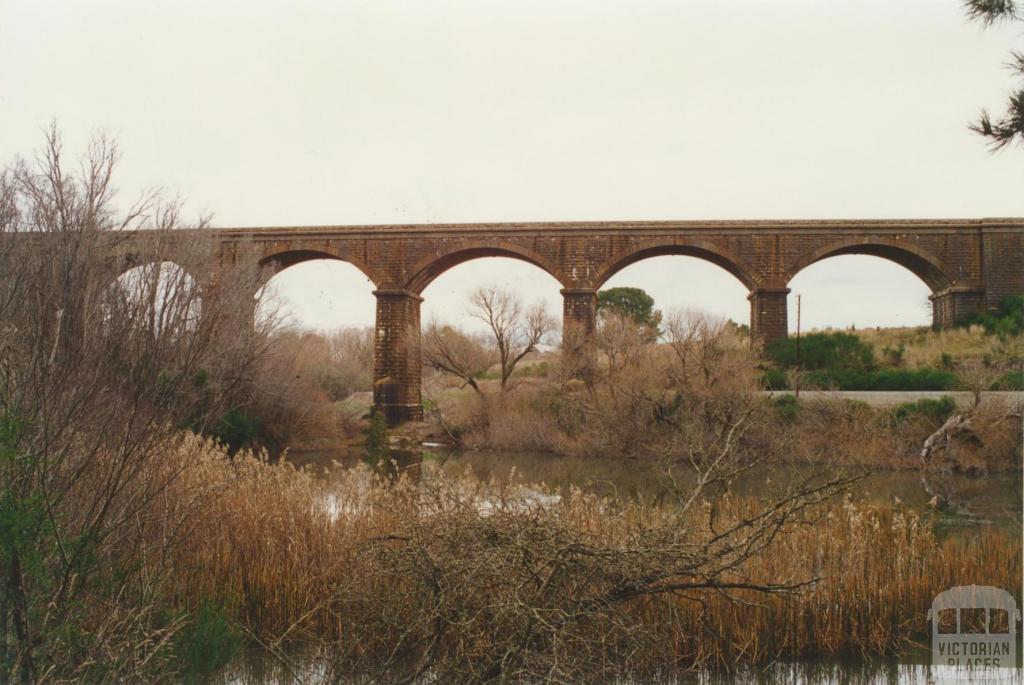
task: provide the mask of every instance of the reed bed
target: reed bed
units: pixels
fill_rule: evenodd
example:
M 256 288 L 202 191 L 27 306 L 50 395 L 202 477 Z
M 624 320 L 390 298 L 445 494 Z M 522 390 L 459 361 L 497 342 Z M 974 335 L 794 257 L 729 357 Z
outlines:
M 791 520 L 761 549 L 717 574 L 718 581 L 739 586 L 808 583 L 797 591 L 771 592 L 709 588 L 623 593 L 622 588 L 643 587 L 644 574 L 696 581 L 715 567 L 698 554 L 717 555 L 706 520 L 724 528 L 759 511 L 765 504 L 750 498 L 718 497 L 710 520 L 708 504 L 681 515 L 678 503 L 657 504 L 603 498 L 577 491 L 559 497 L 536 486 L 528 490 L 437 474 L 421 483 L 377 477 L 364 468 L 340 472 L 329 480 L 242 452 L 231 462 L 214 446 L 190 438 L 182 448 L 200 456 L 177 484 L 183 493 L 210 493 L 174 554 L 175 600 L 185 607 L 217 602 L 250 640 L 276 651 L 298 645 L 316 651 L 338 674 L 423 674 L 461 683 L 492 678 L 576 678 L 652 672 L 665 667 L 725 667 L 780 658 L 893 655 L 928 637 L 925 615 L 932 597 L 951 586 L 977 583 L 1017 590 L 1021 573 L 1021 537 L 990 530 L 976 538 L 937 541 L 928 518 L 914 512 L 861 506 L 844 499 L 815 505 Z M 679 576 L 679 559 L 696 559 L 692 576 Z

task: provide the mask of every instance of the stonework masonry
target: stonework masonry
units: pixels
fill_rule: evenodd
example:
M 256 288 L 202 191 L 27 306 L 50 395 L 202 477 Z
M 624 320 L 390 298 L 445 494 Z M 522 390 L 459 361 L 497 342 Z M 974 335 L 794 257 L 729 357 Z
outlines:
M 932 290 L 934 324 L 948 328 L 970 313 L 995 309 L 1006 296 L 1024 293 L 1024 218 L 949 220 L 705 221 L 596 222 L 246 228 L 140 232 L 112 247 L 112 272 L 121 272 L 139 264 L 158 260 L 176 262 L 202 283 L 217 282 L 219 273 L 242 264 L 260 264 L 266 279 L 275 271 L 312 259 L 339 259 L 355 265 L 376 285 L 377 306 L 374 401 L 392 423 L 421 418 L 419 334 L 421 292 L 435 278 L 453 266 L 478 257 L 499 256 L 521 259 L 544 270 L 561 283 L 564 300 L 564 338 L 585 367 L 592 350 L 596 318 L 596 292 L 616 272 L 637 261 L 659 255 L 686 255 L 704 259 L 724 268 L 748 288 L 751 307 L 750 329 L 755 341 L 766 341 L 787 336 L 788 284 L 796 274 L 811 264 L 836 255 L 863 254 L 889 259 L 916 274 Z

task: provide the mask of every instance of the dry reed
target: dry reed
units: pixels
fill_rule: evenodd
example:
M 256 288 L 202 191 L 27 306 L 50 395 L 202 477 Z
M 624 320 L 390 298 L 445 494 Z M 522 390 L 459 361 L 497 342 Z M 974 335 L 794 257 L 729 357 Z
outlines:
M 190 439 L 182 448 L 200 456 L 178 485 L 184 492 L 209 491 L 200 515 L 171 560 L 177 577 L 177 601 L 190 607 L 212 599 L 223 604 L 249 637 L 275 650 L 290 643 L 316 647 L 339 673 L 364 673 L 386 668 L 409 675 L 425 669 L 453 680 L 474 680 L 495 673 L 530 678 L 553 668 L 564 677 L 654 670 L 660 667 L 723 666 L 788 657 L 895 654 L 925 636 L 925 613 L 932 596 L 953 585 L 976 583 L 1016 589 L 1021 575 L 1021 540 L 993 530 L 976 539 L 937 541 L 928 518 L 912 512 L 857 506 L 847 501 L 822 505 L 808 518 L 787 527 L 768 547 L 721 577 L 758 585 L 819 579 L 798 593 L 696 590 L 645 594 L 613 602 L 601 593 L 630 576 L 667 563 L 661 552 L 708 541 L 708 531 L 678 518 L 677 507 L 595 497 L 576 491 L 557 499 L 538 487 L 528 493 L 464 478 L 453 480 L 437 475 L 421 484 L 385 481 L 360 468 L 322 481 L 285 463 L 272 464 L 243 452 L 232 463 L 211 445 Z M 764 503 L 726 496 L 717 501 L 719 525 L 746 517 Z M 669 534 L 681 536 L 665 549 L 659 546 Z M 551 581 L 540 588 L 533 581 L 543 576 Z

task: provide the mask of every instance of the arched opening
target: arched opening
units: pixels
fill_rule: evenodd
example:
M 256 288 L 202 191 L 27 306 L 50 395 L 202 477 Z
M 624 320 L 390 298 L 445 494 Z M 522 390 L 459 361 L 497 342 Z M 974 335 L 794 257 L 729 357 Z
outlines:
M 693 243 L 679 244 L 655 244 L 646 246 L 623 255 L 618 255 L 601 267 L 595 277 L 595 283 L 600 287 L 604 287 L 605 282 L 624 269 L 638 262 L 661 256 L 672 256 L 693 257 L 705 262 L 716 265 L 734 276 L 749 291 L 758 285 L 754 270 L 737 256 L 713 244 L 702 241 Z
M 282 327 L 299 330 L 327 332 L 347 328 L 373 329 L 375 318 L 374 284 L 358 267 L 342 260 L 317 253 L 292 252 L 284 254 L 267 261 L 265 267 L 272 269 L 272 274 L 257 294 L 258 302 L 256 317 L 258 323 L 274 322 Z
M 525 378 L 547 374 L 550 353 L 560 340 L 563 308 L 560 282 L 542 269 L 517 259 L 486 257 L 461 263 L 440 275 L 422 292 L 420 346 L 423 377 L 417 376 L 426 397 L 442 406 L 458 406 L 470 396 L 482 397 L 492 392 L 502 392 Z
M 108 317 L 122 316 L 156 335 L 184 334 L 195 330 L 199 325 L 202 312 L 202 293 L 198 281 L 183 268 L 171 261 L 154 261 L 129 268 L 118 276 L 107 292 L 106 309 Z
M 556 278 L 542 268 L 517 258 L 485 256 L 462 261 L 439 274 L 422 290 L 421 295 L 424 299 L 421 310 L 421 319 L 425 325 L 431 321 L 460 328 L 468 332 L 478 334 L 488 332 L 487 324 L 472 314 L 469 297 L 478 288 L 495 288 L 513 295 L 526 306 L 539 302 L 554 317 L 560 321 L 562 309 L 561 284 Z
M 407 283 L 407 290 L 416 293 L 422 293 L 434 280 L 453 269 L 465 263 L 486 258 L 500 258 L 500 265 L 509 262 L 518 262 L 534 266 L 545 272 L 549 277 L 557 282 L 560 280 L 557 268 L 542 256 L 530 250 L 510 244 L 460 248 L 441 255 L 429 255 L 411 269 L 412 274 Z
M 716 318 L 730 319 L 739 325 L 749 325 L 750 305 L 747 299 L 748 288 L 737 276 L 720 265 L 699 257 L 663 254 L 644 258 L 634 261 L 615 273 L 600 286 L 601 290 L 619 287 L 629 287 L 640 288 L 653 298 L 655 308 L 667 315 L 674 311 L 689 311 L 701 313 Z
M 340 445 L 359 433 L 361 417 L 368 413 L 372 400 L 374 353 L 373 348 L 376 307 L 374 285 L 358 266 L 332 256 L 314 252 L 290 252 L 267 261 L 266 268 L 273 270 L 257 294 L 256 325 L 265 337 L 266 350 L 252 374 L 251 407 L 259 418 L 263 441 L 276 448 L 292 450 L 300 463 L 335 458 L 335 452 L 322 452 L 323 447 Z
M 838 254 L 821 259 L 800 270 L 789 283 L 788 324 L 790 335 L 797 331 L 797 296 L 800 296 L 800 331 L 833 329 L 928 326 L 932 321 L 932 306 L 928 298 L 933 288 L 906 265 L 881 256 Z
M 934 293 L 952 285 L 952 280 L 937 259 L 923 250 L 911 244 L 905 244 L 890 240 L 875 239 L 870 243 L 846 240 L 825 246 L 804 256 L 788 268 L 790 281 L 799 273 L 811 265 L 831 257 L 851 255 L 862 255 L 876 257 L 901 266 L 916 276 L 928 286 Z

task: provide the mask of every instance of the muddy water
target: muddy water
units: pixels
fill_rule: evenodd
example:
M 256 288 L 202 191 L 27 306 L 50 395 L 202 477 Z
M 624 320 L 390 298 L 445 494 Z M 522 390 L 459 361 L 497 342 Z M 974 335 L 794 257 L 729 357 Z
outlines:
M 639 460 L 563 457 L 540 453 L 493 451 L 463 451 L 427 447 L 417 451 L 395 451 L 391 456 L 397 468 L 416 478 L 428 478 L 437 472 L 455 476 L 469 472 L 481 479 L 520 484 L 544 484 L 562 492 L 573 486 L 596 493 L 657 499 L 668 495 L 668 472 L 681 484 L 686 484 L 687 470 L 682 466 L 669 467 Z M 990 525 L 1020 531 L 1022 523 L 1022 472 L 976 476 L 929 474 L 913 471 L 879 471 L 867 475 L 850 494 L 854 500 L 873 504 L 904 507 L 933 514 L 940 535 L 967 534 Z M 838 469 L 825 465 L 794 465 L 757 466 L 735 482 L 732 487 L 737 494 L 769 497 L 780 493 L 810 475 L 821 472 L 838 473 Z M 350 466 L 361 463 L 361 451 L 292 451 L 287 458 L 297 465 L 325 471 L 334 462 Z

